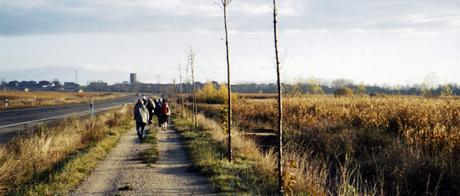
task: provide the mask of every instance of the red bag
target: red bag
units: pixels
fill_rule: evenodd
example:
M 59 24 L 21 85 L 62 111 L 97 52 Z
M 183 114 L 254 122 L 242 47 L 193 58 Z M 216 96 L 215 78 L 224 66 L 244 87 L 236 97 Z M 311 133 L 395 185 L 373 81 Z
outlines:
M 170 105 L 166 104 L 162 107 L 162 115 L 168 115 L 169 113 L 169 106 Z

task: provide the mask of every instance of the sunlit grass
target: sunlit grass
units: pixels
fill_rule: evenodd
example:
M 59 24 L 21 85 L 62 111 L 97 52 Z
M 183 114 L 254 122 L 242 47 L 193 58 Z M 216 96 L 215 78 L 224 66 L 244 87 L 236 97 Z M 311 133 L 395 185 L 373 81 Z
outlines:
M 120 136 L 128 130 L 131 126 L 130 110 L 125 106 L 122 110 L 118 111 L 113 110 L 102 114 L 93 119 L 81 119 L 73 118 L 64 120 L 54 127 L 42 127 L 30 136 L 15 139 L 2 147 L 0 151 L 0 182 L 1 192 L 12 194 L 32 194 L 36 192 L 44 194 L 51 194 L 65 192 L 79 183 L 89 172 L 94 167 L 98 160 L 101 160 L 111 148 L 115 146 Z
M 194 169 L 209 176 L 214 187 L 221 192 L 264 194 L 274 193 L 277 189 L 273 156 L 271 154 L 263 155 L 258 149 L 252 141 L 244 139 L 235 132 L 233 145 L 235 154 L 233 162 L 229 162 L 226 155 L 226 136 L 217 123 L 202 116 L 199 116 L 199 130 L 190 130 L 191 124 L 191 119 L 174 119 L 175 127 L 181 134 L 185 140 L 188 151 L 193 163 Z
M 309 192 L 313 189 L 327 194 L 401 194 L 401 191 L 412 194 L 451 194 L 460 191 L 460 158 L 460 100 L 456 97 L 425 98 L 414 96 L 384 96 L 378 97 L 356 96 L 336 98 L 325 95 L 303 96 L 286 98 L 284 104 L 285 166 L 292 174 L 292 178 L 295 182 L 292 189 L 296 192 Z M 241 130 L 247 132 L 256 132 L 260 130 L 276 132 L 276 121 L 277 113 L 276 102 L 270 99 L 254 101 L 241 99 L 233 108 L 234 123 Z M 198 109 L 209 117 L 220 120 L 221 105 L 199 104 Z M 271 146 L 276 147 L 276 142 L 272 142 Z

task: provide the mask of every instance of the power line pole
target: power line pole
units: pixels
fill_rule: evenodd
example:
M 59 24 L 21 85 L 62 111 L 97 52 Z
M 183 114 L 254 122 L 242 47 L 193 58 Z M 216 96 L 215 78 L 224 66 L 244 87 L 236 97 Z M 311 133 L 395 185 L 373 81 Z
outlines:
M 274 35 L 275 55 L 276 65 L 278 93 L 278 148 L 278 180 L 279 184 L 278 185 L 279 191 L 282 195 L 284 193 L 283 186 L 284 183 L 283 178 L 283 137 L 282 122 L 283 118 L 282 107 L 283 109 L 282 100 L 282 87 L 281 80 L 279 54 L 278 49 L 277 26 L 277 13 L 276 0 L 273 0 L 273 13 Z

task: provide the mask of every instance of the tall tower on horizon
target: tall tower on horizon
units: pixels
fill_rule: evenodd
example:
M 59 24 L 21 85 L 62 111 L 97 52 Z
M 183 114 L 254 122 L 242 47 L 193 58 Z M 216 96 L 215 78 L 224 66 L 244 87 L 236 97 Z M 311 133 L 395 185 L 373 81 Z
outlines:
M 130 73 L 130 84 L 134 84 L 137 83 L 137 74 L 135 73 Z
M 78 70 L 75 70 L 75 83 L 78 84 Z

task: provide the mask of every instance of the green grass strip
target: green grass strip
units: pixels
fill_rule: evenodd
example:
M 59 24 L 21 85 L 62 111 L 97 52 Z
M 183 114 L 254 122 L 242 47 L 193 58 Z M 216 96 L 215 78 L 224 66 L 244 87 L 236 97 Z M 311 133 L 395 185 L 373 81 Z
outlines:
M 158 130 L 157 130 L 153 125 L 151 129 L 147 131 L 146 137 L 144 139 L 143 143 L 147 143 L 151 145 L 150 146 L 147 150 L 143 151 L 138 155 L 140 156 L 139 158 L 146 164 L 151 164 L 155 163 L 158 159 L 159 153 L 157 145 L 157 141 L 156 134 Z
M 190 119 L 186 119 L 176 118 L 174 122 L 175 129 L 178 130 L 181 135 L 184 139 L 189 155 L 192 160 L 192 165 L 193 169 L 208 176 L 213 187 L 219 192 L 226 194 L 272 194 L 276 192 L 276 185 L 275 178 L 257 168 L 257 165 L 253 159 L 244 155 L 239 154 L 235 154 L 233 163 L 228 161 L 226 155 L 226 148 L 224 143 L 213 140 L 211 136 L 211 132 L 199 128 L 199 130 L 190 130 L 192 123 Z

